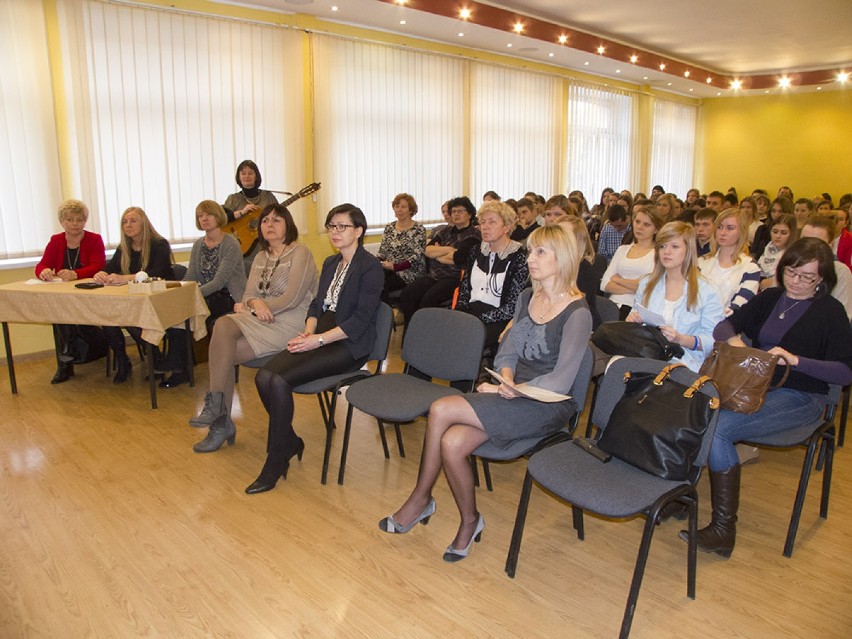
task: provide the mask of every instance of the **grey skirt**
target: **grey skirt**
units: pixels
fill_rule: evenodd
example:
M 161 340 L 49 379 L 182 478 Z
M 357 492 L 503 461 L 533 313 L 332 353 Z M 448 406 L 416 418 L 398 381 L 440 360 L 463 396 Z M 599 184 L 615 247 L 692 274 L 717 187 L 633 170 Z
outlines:
M 556 403 L 546 403 L 524 398 L 505 399 L 496 393 L 472 393 L 462 396 L 470 404 L 483 426 L 491 443 L 500 448 L 507 448 L 519 440 L 547 436 L 566 426 L 576 411 L 576 404 L 572 399 Z

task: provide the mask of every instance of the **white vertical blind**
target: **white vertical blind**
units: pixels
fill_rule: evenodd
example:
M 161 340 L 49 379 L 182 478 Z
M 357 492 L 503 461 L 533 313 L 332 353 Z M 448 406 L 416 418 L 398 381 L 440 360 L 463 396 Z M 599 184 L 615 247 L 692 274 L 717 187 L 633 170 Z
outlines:
M 440 206 L 447 198 L 462 194 L 464 114 L 462 98 L 463 63 L 459 59 L 318 35 L 313 38 L 313 69 L 316 146 L 316 180 L 324 182 L 318 200 L 321 222 L 331 207 L 343 202 L 352 202 L 364 211 L 371 226 L 380 226 L 393 219 L 392 198 L 401 191 L 414 196 L 418 204 L 420 221 L 440 220 Z
M 554 180 L 561 137 L 560 101 L 562 81 L 557 77 L 472 62 L 471 77 L 471 169 L 470 173 L 471 197 L 477 203 L 485 191 L 494 190 L 504 199 L 511 197 L 517 199 L 530 190 L 549 196 L 561 190 Z
M 596 202 L 601 191 L 608 186 L 620 191 L 633 183 L 633 134 L 635 105 L 633 96 L 627 92 L 572 81 L 569 85 L 568 120 L 566 140 L 567 165 L 566 170 L 566 191 L 581 189 L 590 203 Z
M 298 190 L 304 171 L 298 160 L 303 143 L 300 91 L 287 91 L 287 86 L 302 87 L 300 36 L 277 28 L 155 9 L 105 3 L 95 0 L 62 2 L 67 90 L 73 113 L 72 135 L 79 164 L 85 168 L 76 176 L 84 200 L 99 217 L 106 242 L 116 244 L 119 238 L 119 215 L 130 204 L 143 207 L 160 233 L 175 240 L 197 237 L 193 210 L 201 199 L 223 200 L 238 188 L 234 180 L 236 165 L 243 159 L 254 159 L 262 170 L 263 188 Z
M 654 116 L 652 138 L 650 185 L 660 184 L 668 192 L 674 193 L 683 199 L 688 190 L 694 186 L 694 168 L 695 134 L 698 107 L 673 101 L 657 99 L 654 105 Z
M 4 0 L 0 5 L 0 58 L 3 62 L 3 70 L 0 74 L 0 259 L 31 255 L 42 251 L 50 235 L 59 229 L 55 214 L 61 195 L 60 173 L 45 25 L 42 3 L 29 0 Z

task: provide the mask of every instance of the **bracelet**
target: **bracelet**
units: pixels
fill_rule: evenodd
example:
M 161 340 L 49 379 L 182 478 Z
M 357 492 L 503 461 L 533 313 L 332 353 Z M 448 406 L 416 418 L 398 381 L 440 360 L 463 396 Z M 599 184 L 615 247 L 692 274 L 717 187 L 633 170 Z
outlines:
M 699 336 L 693 336 L 694 338 L 694 344 L 691 350 L 698 350 L 700 345 L 700 341 L 698 337 Z
M 323 347 L 324 345 L 324 341 L 323 336 L 321 333 L 319 336 L 318 334 L 318 339 L 320 347 Z

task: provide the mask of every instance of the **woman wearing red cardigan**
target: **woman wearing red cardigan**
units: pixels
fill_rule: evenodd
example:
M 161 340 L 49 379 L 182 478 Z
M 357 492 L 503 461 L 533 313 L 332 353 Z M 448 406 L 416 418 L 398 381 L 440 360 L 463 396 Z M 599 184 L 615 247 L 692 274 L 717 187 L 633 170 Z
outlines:
M 101 236 L 84 230 L 88 215 L 88 208 L 82 201 L 70 199 L 61 203 L 58 209 L 58 217 L 64 232 L 52 236 L 40 261 L 35 268 L 35 274 L 40 280 L 51 281 L 59 280 L 66 281 L 89 278 L 104 268 L 105 262 L 104 244 Z M 86 326 L 58 325 L 58 369 L 50 383 L 55 384 L 67 381 L 74 373 L 73 364 L 95 359 L 106 353 L 105 344 L 99 328 Z M 79 339 L 88 346 L 86 353 L 79 352 L 76 344 Z

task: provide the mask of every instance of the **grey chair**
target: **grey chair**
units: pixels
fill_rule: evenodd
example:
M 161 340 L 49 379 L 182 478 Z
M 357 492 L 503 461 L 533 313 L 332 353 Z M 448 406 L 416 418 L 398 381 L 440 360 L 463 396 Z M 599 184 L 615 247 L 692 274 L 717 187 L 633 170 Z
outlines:
M 675 481 L 662 479 L 615 458 L 605 464 L 569 441 L 545 448 L 531 456 L 524 481 L 505 569 L 509 577 L 514 578 L 533 482 L 571 504 L 574 526 L 581 541 L 584 537 L 583 512 L 587 510 L 609 518 L 621 519 L 641 515 L 647 517 L 622 623 L 620 637 L 628 637 L 652 539 L 660 511 L 668 504 L 676 500 L 689 506 L 687 593 L 690 598 L 695 599 L 698 495 L 695 488 L 708 455 L 718 417 L 716 410 L 705 433 L 688 481 Z M 625 358 L 613 362 L 602 381 L 593 420 L 601 433 L 606 427 L 612 410 L 624 392 L 623 376 L 626 371 L 657 373 L 667 366 L 667 362 L 638 358 Z M 684 367 L 673 370 L 672 379 L 686 385 L 692 384 L 699 376 Z M 705 384 L 700 391 L 711 397 L 719 397 L 713 384 Z
M 488 491 L 493 490 L 489 466 L 489 461 L 509 461 L 530 455 L 547 446 L 570 439 L 577 427 L 580 415 L 585 407 L 594 361 L 594 357 L 591 348 L 587 347 L 573 384 L 569 393 L 577 404 L 577 410 L 565 427 L 556 433 L 546 437 L 535 437 L 516 441 L 509 448 L 499 448 L 490 442 L 486 442 L 477 448 L 472 455 L 472 462 L 475 468 L 476 458 L 481 458 L 483 465 L 483 471 Z
M 405 334 L 402 351 L 402 358 L 405 364 L 404 372 L 375 376 L 358 381 L 349 387 L 346 398 L 349 403 L 339 470 L 338 483 L 343 484 L 354 408 L 377 418 L 385 456 L 389 457 L 384 431 L 384 423 L 394 424 L 400 456 L 405 456 L 400 426 L 428 413 L 431 403 L 443 397 L 472 391 L 479 372 L 479 365 L 485 337 L 485 330 L 481 321 L 472 315 L 443 308 L 423 308 L 414 314 Z M 450 382 L 450 386 L 434 383 L 433 379 Z
M 601 295 L 596 295 L 596 307 L 602 322 L 619 321 L 619 306 L 609 298 Z
M 321 477 L 321 483 L 326 485 L 333 431 L 336 427 L 334 420 L 338 396 L 343 388 L 361 379 L 381 374 L 388 351 L 390 338 L 393 330 L 393 317 L 392 310 L 386 303 L 380 303 L 376 318 L 376 340 L 367 362 L 377 362 L 373 373 L 366 369 L 337 374 L 311 381 L 293 388 L 294 393 L 306 395 L 316 395 L 320 406 L 323 421 L 326 431 L 326 436 Z M 251 368 L 261 368 L 273 358 L 274 354 L 243 363 L 242 365 Z M 383 430 L 381 430 L 385 456 L 389 458 L 389 454 Z
M 818 457 L 817 470 L 822 469 L 823 476 L 820 506 L 820 518 L 827 519 L 835 445 L 836 428 L 834 422 L 837 407 L 841 400 L 842 387 L 830 384 L 826 409 L 819 419 L 803 427 L 748 440 L 742 443 L 764 447 L 780 449 L 802 446 L 807 447 L 782 555 L 789 558 L 792 554 L 802 510 L 815 457 Z

